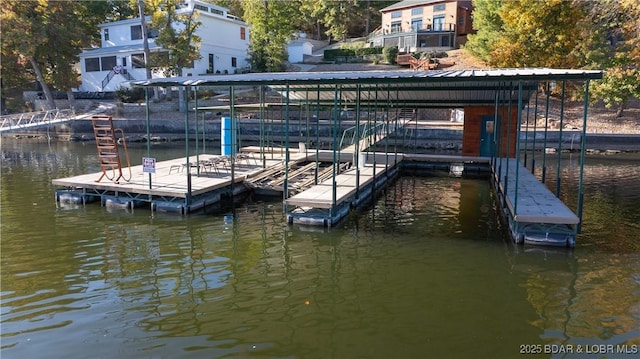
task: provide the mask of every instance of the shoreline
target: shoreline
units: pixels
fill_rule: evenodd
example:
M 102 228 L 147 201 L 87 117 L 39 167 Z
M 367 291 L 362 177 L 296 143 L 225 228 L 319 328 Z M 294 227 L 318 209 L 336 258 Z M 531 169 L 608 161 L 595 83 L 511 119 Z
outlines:
M 415 134 L 410 139 L 390 138 L 399 145 L 404 140 L 407 146 L 420 152 L 434 150 L 460 151 L 462 147 L 463 124 L 444 121 L 419 121 L 419 126 L 414 130 Z M 91 142 L 95 140 L 90 120 L 74 120 L 65 124 L 54 125 L 47 129 L 24 132 L 15 132 L 1 135 L 3 139 L 10 139 L 18 141 L 50 141 Z M 562 141 L 559 129 L 548 130 L 546 135 L 538 130 L 534 136 L 533 131 L 520 133 L 521 150 L 535 145 L 536 150 L 560 150 L 564 152 L 580 151 L 581 131 L 574 129 L 562 129 Z M 586 152 L 591 153 L 601 153 L 640 152 L 640 134 L 595 133 L 586 132 Z M 330 121 L 321 120 L 308 123 L 309 127 L 298 121 L 290 124 L 289 138 L 290 143 L 305 142 L 308 133 L 310 141 L 315 142 L 317 129 L 320 147 L 330 146 L 333 140 Z M 157 145 L 185 142 L 185 120 L 165 119 L 154 119 L 151 125 L 151 142 Z M 123 129 L 128 143 L 147 143 L 146 121 L 137 119 L 113 119 L 116 127 Z M 240 119 L 240 125 L 242 129 L 239 137 L 242 142 L 254 144 L 259 143 L 260 135 L 260 127 L 258 119 Z M 202 131 L 208 138 L 206 143 L 219 144 L 220 121 L 216 119 L 205 120 L 205 127 Z M 286 133 L 271 134 L 273 142 L 284 142 Z M 342 121 L 340 132 L 353 125 L 354 121 Z M 196 124 L 190 120 L 189 128 L 194 129 Z

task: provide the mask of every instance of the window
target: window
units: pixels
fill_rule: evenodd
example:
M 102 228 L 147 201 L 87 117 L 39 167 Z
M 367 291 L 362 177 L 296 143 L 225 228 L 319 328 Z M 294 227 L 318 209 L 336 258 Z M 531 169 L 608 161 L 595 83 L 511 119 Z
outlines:
M 445 11 L 446 9 L 446 4 L 438 4 L 433 6 L 433 10 L 434 12 Z
M 109 41 L 109 30 L 110 29 L 106 28 L 104 30 L 104 41 Z
M 152 39 L 157 38 L 159 34 L 158 29 L 154 28 L 150 28 L 152 29 L 148 29 L 147 33 L 147 37 L 148 39 Z
M 241 40 L 245 40 L 246 38 L 246 29 L 244 27 L 240 27 L 240 38 Z
M 114 56 L 109 56 L 107 57 L 102 57 L 101 60 L 101 70 L 104 71 L 111 71 L 116 65 L 116 57 Z
M 418 31 L 422 29 L 423 22 L 422 19 L 415 19 L 411 21 L 411 24 L 413 31 Z
M 217 9 L 211 8 L 211 13 L 213 13 L 219 15 L 224 15 L 223 11 Z
M 423 8 L 421 7 L 417 8 L 415 8 L 411 9 L 411 15 L 413 16 L 418 15 L 422 15 L 423 13 Z
M 443 31 L 444 29 L 444 23 L 445 17 L 443 16 L 435 16 L 433 19 L 433 31 Z
M 131 59 L 132 67 L 135 68 L 145 68 L 145 58 L 144 53 L 139 53 L 137 54 L 133 54 L 131 55 Z
M 86 58 L 85 61 L 85 68 L 86 72 L 93 72 L 100 71 L 100 59 L 98 58 Z
M 402 15 L 402 11 L 395 11 L 391 13 L 391 17 L 392 19 L 395 18 L 400 18 Z
M 128 58 L 124 57 L 122 59 L 122 66 L 125 67 L 127 66 L 127 59 Z
M 231 57 L 231 66 L 235 68 L 237 67 L 237 58 L 235 57 Z
M 209 8 L 208 7 L 197 4 L 194 4 L 194 9 L 195 9 L 205 12 L 209 12 Z
M 141 25 L 134 25 L 130 27 L 131 31 L 131 40 L 138 40 L 142 39 L 142 30 Z
M 401 30 L 401 21 L 396 21 L 391 23 L 391 32 L 400 32 Z
M 208 57 L 208 68 L 207 73 L 213 73 L 214 71 L 214 54 L 209 54 Z

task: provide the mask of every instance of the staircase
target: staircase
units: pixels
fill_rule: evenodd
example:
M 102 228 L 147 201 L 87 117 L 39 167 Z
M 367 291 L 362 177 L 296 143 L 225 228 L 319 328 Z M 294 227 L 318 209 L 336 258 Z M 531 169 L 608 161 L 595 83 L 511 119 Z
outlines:
M 112 117 L 108 116 L 92 116 L 92 122 L 102 174 L 96 182 L 100 182 L 105 177 L 117 184 L 122 179 L 128 182 L 131 178 L 131 169 L 125 137 L 122 129 L 114 129 L 113 124 Z M 115 133 L 119 131 L 121 135 L 120 140 L 122 143 L 129 171 L 129 176 L 127 180 L 124 176 L 122 169 L 122 164 L 120 156 L 119 141 Z
M 109 83 L 115 76 L 115 75 L 119 75 L 123 76 L 126 80 L 133 81 L 131 80 L 136 80 L 127 70 L 126 68 L 118 68 L 116 69 L 112 69 L 102 81 L 101 85 L 102 87 L 102 91 L 105 91 L 104 90 Z

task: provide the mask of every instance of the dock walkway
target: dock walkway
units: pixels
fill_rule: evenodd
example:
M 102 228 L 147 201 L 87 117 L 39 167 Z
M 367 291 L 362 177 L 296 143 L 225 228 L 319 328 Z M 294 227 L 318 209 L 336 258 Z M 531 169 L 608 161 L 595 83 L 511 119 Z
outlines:
M 292 223 L 330 227 L 334 225 L 347 215 L 351 207 L 357 206 L 371 198 L 376 189 L 384 186 L 388 179 L 395 177 L 399 169 L 393 164 L 388 165 L 382 164 L 362 164 L 359 168 L 353 167 L 335 176 L 335 182 L 333 177 L 318 184 L 285 200 L 286 207 L 292 206 L 291 210 L 287 209 L 287 222 Z
M 579 217 L 572 211 L 526 168 L 518 160 L 511 158 L 496 159 L 496 168 L 494 168 L 494 180 L 497 186 L 496 190 L 508 216 L 513 238 L 518 242 L 565 246 L 572 246 L 575 241 L 576 230 L 575 226 L 580 223 Z
M 359 190 L 361 186 L 365 186 L 372 182 L 375 174 L 377 176 L 385 173 L 386 166 L 382 165 L 366 165 L 358 169 L 352 168 L 336 176 L 335 179 L 336 192 L 335 199 L 335 204 L 339 205 L 351 197 Z M 333 205 L 333 179 L 329 179 L 285 200 L 285 204 L 295 206 L 321 208 L 331 208 Z M 358 174 L 360 179 L 358 184 Z

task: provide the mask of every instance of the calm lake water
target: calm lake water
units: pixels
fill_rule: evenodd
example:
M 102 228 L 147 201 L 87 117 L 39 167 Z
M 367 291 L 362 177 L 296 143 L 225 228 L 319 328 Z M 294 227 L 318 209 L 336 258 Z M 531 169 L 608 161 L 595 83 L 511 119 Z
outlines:
M 99 170 L 93 144 L 56 142 L 36 144 L 3 140 L 1 176 L 1 358 L 211 358 L 215 357 L 324 358 L 423 358 L 428 357 L 481 358 L 516 357 L 522 353 L 542 352 L 542 357 L 638 357 L 640 343 L 640 159 L 639 155 L 589 156 L 587 161 L 583 231 L 573 251 L 513 246 L 497 214 L 490 186 L 487 180 L 403 175 L 372 203 L 331 230 L 292 227 L 285 224 L 281 202 L 249 198 L 234 206 L 222 206 L 185 217 L 152 213 L 146 209 L 110 211 L 95 203 L 84 206 L 56 207 L 51 179 Z M 563 195 L 574 210 L 578 157 L 566 159 L 572 165 L 563 171 Z M 182 155 L 182 148 L 153 150 L 159 160 Z M 132 149 L 131 157 L 139 164 L 145 149 Z

